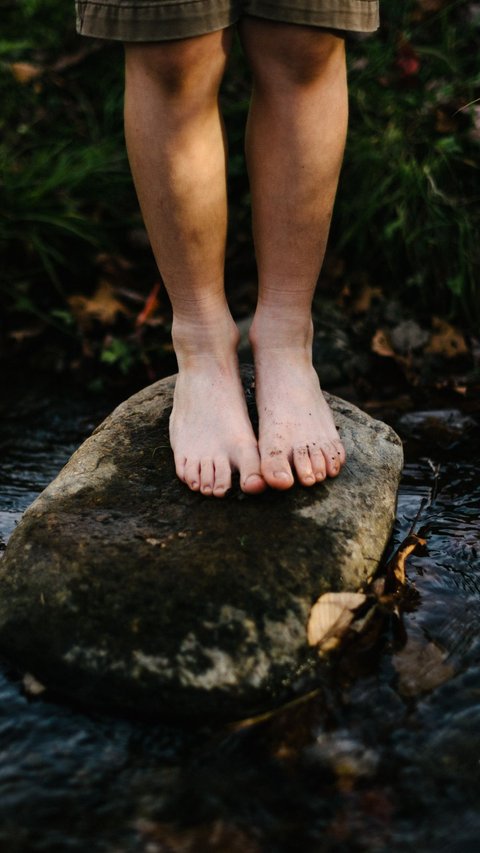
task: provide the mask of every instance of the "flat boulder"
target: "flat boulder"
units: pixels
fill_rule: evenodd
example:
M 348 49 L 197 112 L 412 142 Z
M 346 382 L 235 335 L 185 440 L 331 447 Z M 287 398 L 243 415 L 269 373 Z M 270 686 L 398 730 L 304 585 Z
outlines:
M 391 428 L 343 400 L 327 394 L 348 458 L 340 476 L 307 489 L 297 485 L 283 493 L 270 490 L 258 496 L 245 496 L 236 485 L 225 499 L 207 498 L 192 492 L 176 478 L 168 438 L 168 422 L 175 376 L 149 386 L 118 406 L 73 455 L 58 476 L 29 507 L 12 536 L 0 565 L 0 652 L 18 668 L 26 670 L 55 693 L 106 710 L 177 719 L 218 717 L 234 719 L 270 708 L 296 695 L 315 654 L 307 642 L 307 621 L 313 604 L 324 591 L 357 591 L 375 572 L 393 525 L 397 490 L 403 461 L 401 441 Z M 244 370 L 244 385 L 254 418 L 253 381 L 251 370 Z

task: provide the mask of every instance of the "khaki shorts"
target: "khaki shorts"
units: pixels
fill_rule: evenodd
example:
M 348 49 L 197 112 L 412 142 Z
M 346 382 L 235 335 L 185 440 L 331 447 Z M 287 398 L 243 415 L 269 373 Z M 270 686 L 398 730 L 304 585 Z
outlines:
M 335 30 L 372 32 L 379 26 L 379 0 L 76 0 L 77 30 L 82 35 L 125 41 L 159 41 L 196 36 L 225 28 L 237 22 L 243 14 L 281 22 L 317 26 Z

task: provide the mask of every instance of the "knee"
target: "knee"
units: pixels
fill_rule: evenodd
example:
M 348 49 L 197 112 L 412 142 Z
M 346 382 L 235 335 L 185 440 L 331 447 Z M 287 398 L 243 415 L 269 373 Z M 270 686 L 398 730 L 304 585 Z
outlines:
M 168 98 L 176 99 L 186 97 L 191 93 L 199 97 L 204 93 L 216 95 L 224 72 L 229 50 L 228 33 L 218 32 L 207 36 L 168 42 L 141 44 L 129 43 L 125 45 L 126 79 L 128 83 L 153 86 L 159 93 Z
M 261 49 L 248 51 L 255 82 L 262 83 L 269 81 L 273 84 L 281 83 L 295 87 L 307 87 L 325 78 L 326 75 L 344 73 L 345 65 L 345 50 L 344 39 L 331 33 L 312 28 L 291 25 L 283 31 L 273 31 L 274 38 L 268 38 Z

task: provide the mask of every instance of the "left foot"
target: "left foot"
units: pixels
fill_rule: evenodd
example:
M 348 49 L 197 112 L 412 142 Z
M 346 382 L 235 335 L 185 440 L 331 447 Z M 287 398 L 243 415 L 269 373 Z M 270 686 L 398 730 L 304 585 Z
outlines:
M 336 428 L 332 413 L 322 393 L 318 377 L 311 360 L 311 332 L 306 335 L 307 340 L 299 343 L 287 342 L 273 332 L 269 335 L 268 326 L 261 335 L 258 327 L 252 329 L 251 338 L 255 361 L 256 397 L 259 420 L 259 448 L 261 460 L 261 472 L 265 480 L 271 487 L 282 490 L 290 488 L 294 482 L 294 472 L 303 486 L 311 486 L 327 477 L 334 477 L 338 475 L 345 460 L 345 451 Z

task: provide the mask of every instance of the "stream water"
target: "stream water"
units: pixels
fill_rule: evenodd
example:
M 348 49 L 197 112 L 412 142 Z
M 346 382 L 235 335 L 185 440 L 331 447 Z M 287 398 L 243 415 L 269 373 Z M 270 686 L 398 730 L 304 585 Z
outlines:
M 476 853 L 480 843 L 480 427 L 468 415 L 441 412 L 405 414 L 395 426 L 405 440 L 406 460 L 390 554 L 401 543 L 414 523 L 426 540 L 426 546 L 407 560 L 408 580 L 415 592 L 412 608 L 397 625 L 387 624 L 376 647 L 350 670 L 327 670 L 319 693 L 252 726 L 186 730 L 86 712 L 24 693 L 21 675 L 4 662 L 0 670 L 0 853 L 88 851 L 92 853 L 282 853 L 289 851 L 422 851 Z M 26 508 L 116 401 L 85 398 L 77 391 L 44 387 L 25 393 L 21 381 L 13 382 L 0 404 L 0 540 L 4 544 Z

